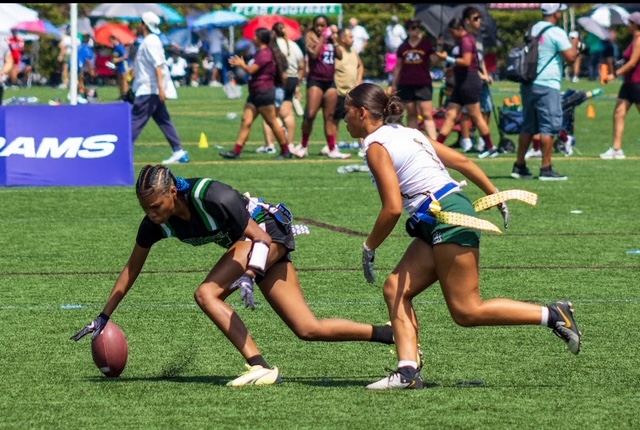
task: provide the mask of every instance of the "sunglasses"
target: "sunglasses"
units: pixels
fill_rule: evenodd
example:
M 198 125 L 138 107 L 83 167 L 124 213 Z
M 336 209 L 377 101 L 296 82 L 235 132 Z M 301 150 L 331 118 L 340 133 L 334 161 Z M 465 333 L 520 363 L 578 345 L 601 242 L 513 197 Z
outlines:
M 413 30 L 420 29 L 420 26 L 416 25 L 412 26 L 408 29 Z
M 473 17 L 472 20 L 475 22 L 482 20 L 482 17 L 480 16 L 475 16 L 477 17 Z

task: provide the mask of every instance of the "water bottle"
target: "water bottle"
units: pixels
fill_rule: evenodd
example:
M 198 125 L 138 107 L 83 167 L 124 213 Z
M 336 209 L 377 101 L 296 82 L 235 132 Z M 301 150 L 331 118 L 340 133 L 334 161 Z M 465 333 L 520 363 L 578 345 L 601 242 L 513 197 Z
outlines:
M 597 88 L 586 92 L 586 97 L 589 98 L 596 97 L 602 94 L 602 92 L 603 92 L 601 88 Z

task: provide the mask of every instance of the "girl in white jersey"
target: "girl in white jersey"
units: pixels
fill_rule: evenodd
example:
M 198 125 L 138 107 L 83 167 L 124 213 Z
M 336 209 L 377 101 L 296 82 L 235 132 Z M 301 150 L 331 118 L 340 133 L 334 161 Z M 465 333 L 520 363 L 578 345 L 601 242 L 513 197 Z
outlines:
M 578 354 L 581 347 L 581 334 L 574 320 L 571 302 L 564 301 L 545 306 L 499 298 L 483 301 L 479 292 L 479 230 L 445 223 L 436 219 L 434 201 L 446 212 L 455 212 L 475 217 L 476 211 L 466 195 L 461 190 L 461 184 L 452 179 L 446 168 L 454 168 L 489 195 L 498 192 L 493 183 L 477 165 L 464 155 L 444 145 L 433 142 L 419 131 L 392 122 L 403 115 L 403 105 L 398 97 L 388 96 L 382 88 L 374 84 L 363 83 L 349 92 L 346 101 L 346 122 L 349 133 L 355 138 L 364 138 L 365 158 L 381 199 L 382 207 L 371 232 L 363 245 L 363 270 L 368 283 L 376 282 L 373 267 L 375 252 L 394 228 L 404 209 L 410 217 L 407 221 L 407 231 L 413 240 L 395 268 L 384 282 L 383 292 L 388 308 L 399 359 L 398 368 L 388 376 L 366 387 L 370 389 L 421 388 L 423 384 L 416 360 L 418 345 L 418 322 L 411 300 L 438 280 L 450 313 L 456 323 L 464 327 L 502 325 L 539 325 L 548 326 L 567 343 L 571 353 Z M 507 228 L 510 215 L 506 206 L 503 202 L 500 207 Z

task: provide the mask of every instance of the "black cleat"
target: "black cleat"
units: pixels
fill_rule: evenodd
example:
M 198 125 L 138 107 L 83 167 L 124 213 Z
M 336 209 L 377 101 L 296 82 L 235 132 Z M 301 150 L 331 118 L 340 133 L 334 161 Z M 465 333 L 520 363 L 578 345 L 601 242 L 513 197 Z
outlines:
M 552 327 L 554 334 L 555 334 L 566 342 L 571 353 L 578 354 L 581 350 L 581 337 L 582 335 L 578 328 L 573 315 L 573 310 L 571 302 L 565 301 L 559 301 L 547 307 L 558 316 Z

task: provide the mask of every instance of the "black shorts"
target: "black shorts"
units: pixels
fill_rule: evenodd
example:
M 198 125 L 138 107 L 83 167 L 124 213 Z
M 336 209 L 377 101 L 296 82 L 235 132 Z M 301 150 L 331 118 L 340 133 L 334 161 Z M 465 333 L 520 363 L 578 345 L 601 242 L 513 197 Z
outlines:
M 320 81 L 309 79 L 307 81 L 307 88 L 314 87 L 319 87 L 322 91 L 324 93 L 328 91 L 328 90 L 332 88 L 336 88 L 336 86 L 335 81 Z
M 295 94 L 296 87 L 298 86 L 299 80 L 297 77 L 288 77 L 284 87 L 284 97 L 283 101 L 292 101 Z
M 272 87 L 262 92 L 255 94 L 250 94 L 247 99 L 247 103 L 251 103 L 257 108 L 270 105 L 275 105 L 276 94 L 275 96 L 276 88 Z
M 345 106 L 346 96 L 338 96 L 338 100 L 337 103 L 333 117 L 334 120 L 340 121 L 344 120 L 344 119 L 346 115 L 346 108 Z
M 456 80 L 452 94 L 449 100 L 451 102 L 463 106 L 479 103 L 482 90 L 482 81 L 476 71 L 468 73 L 464 80 Z
M 640 104 L 640 83 L 623 83 L 620 88 L 618 98 L 631 102 L 633 104 Z
M 398 85 L 398 96 L 404 104 L 408 102 L 425 101 L 432 101 L 432 93 L 433 95 L 432 85 Z

